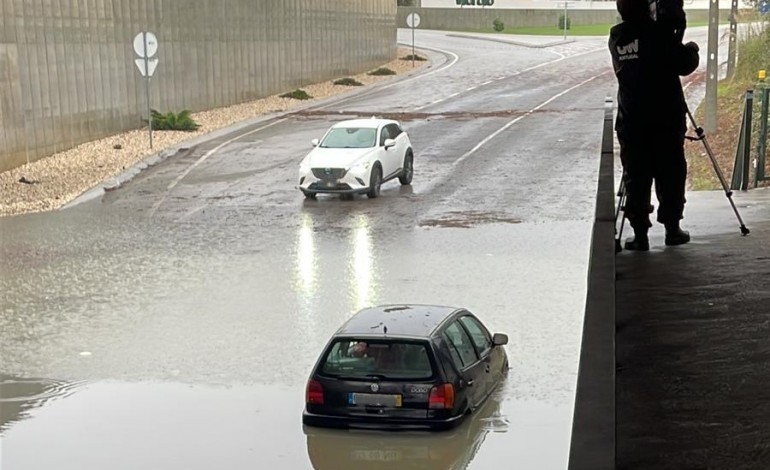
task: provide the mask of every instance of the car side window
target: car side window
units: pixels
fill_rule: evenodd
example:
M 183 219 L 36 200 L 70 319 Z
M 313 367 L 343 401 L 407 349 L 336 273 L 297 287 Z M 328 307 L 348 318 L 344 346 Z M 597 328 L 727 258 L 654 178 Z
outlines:
M 468 316 L 464 316 L 459 320 L 467 329 L 474 344 L 482 357 L 486 356 L 492 348 L 492 342 L 487 331 L 475 318 Z
M 385 142 L 386 139 L 390 138 L 389 126 L 384 126 L 382 129 L 381 133 L 380 146 L 384 146 Z
M 466 332 L 457 322 L 454 322 L 447 327 L 444 334 L 445 338 L 448 342 L 451 353 L 456 362 L 459 358 L 459 368 L 463 369 L 473 364 L 478 361 L 478 357 L 471 341 L 471 339 Z

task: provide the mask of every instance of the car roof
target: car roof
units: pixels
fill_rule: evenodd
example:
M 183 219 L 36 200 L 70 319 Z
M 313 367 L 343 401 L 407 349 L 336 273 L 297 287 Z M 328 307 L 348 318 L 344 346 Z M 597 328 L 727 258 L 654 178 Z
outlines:
M 399 337 L 414 337 L 429 338 L 440 324 L 455 312 L 465 310 L 461 308 L 435 305 L 401 304 L 379 306 L 365 309 L 358 312 L 339 328 L 335 336 Z
M 392 120 L 373 117 L 369 119 L 360 119 L 348 120 L 337 123 L 332 126 L 334 128 L 377 128 L 382 125 L 391 124 L 397 124 L 399 122 Z

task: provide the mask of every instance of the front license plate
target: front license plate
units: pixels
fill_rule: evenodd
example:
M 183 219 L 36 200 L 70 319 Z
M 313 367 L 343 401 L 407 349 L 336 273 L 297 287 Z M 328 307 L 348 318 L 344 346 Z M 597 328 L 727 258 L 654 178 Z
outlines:
M 357 393 L 349 393 L 348 404 L 354 406 L 363 405 L 367 405 L 391 407 L 402 407 L 402 395 L 371 394 Z
M 336 187 L 337 184 L 336 181 L 331 180 L 329 181 L 325 181 L 325 185 L 327 188 L 331 188 Z

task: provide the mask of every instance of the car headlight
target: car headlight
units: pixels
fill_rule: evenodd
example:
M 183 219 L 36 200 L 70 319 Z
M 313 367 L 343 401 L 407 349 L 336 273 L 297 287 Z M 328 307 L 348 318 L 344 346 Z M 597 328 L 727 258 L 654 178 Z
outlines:
M 353 166 L 347 171 L 358 172 L 366 171 L 370 168 L 371 164 L 371 161 L 367 161 Z

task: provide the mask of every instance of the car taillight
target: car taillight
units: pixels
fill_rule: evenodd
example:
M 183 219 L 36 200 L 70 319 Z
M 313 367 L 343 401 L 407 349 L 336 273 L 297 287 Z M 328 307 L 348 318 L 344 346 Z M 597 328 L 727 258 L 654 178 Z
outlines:
M 452 384 L 447 383 L 433 387 L 431 390 L 429 398 L 429 409 L 450 409 L 454 407 L 455 393 L 454 388 Z
M 308 404 L 315 404 L 324 405 L 324 398 L 323 389 L 321 385 L 318 381 L 314 380 L 310 380 L 307 385 L 306 402 Z

